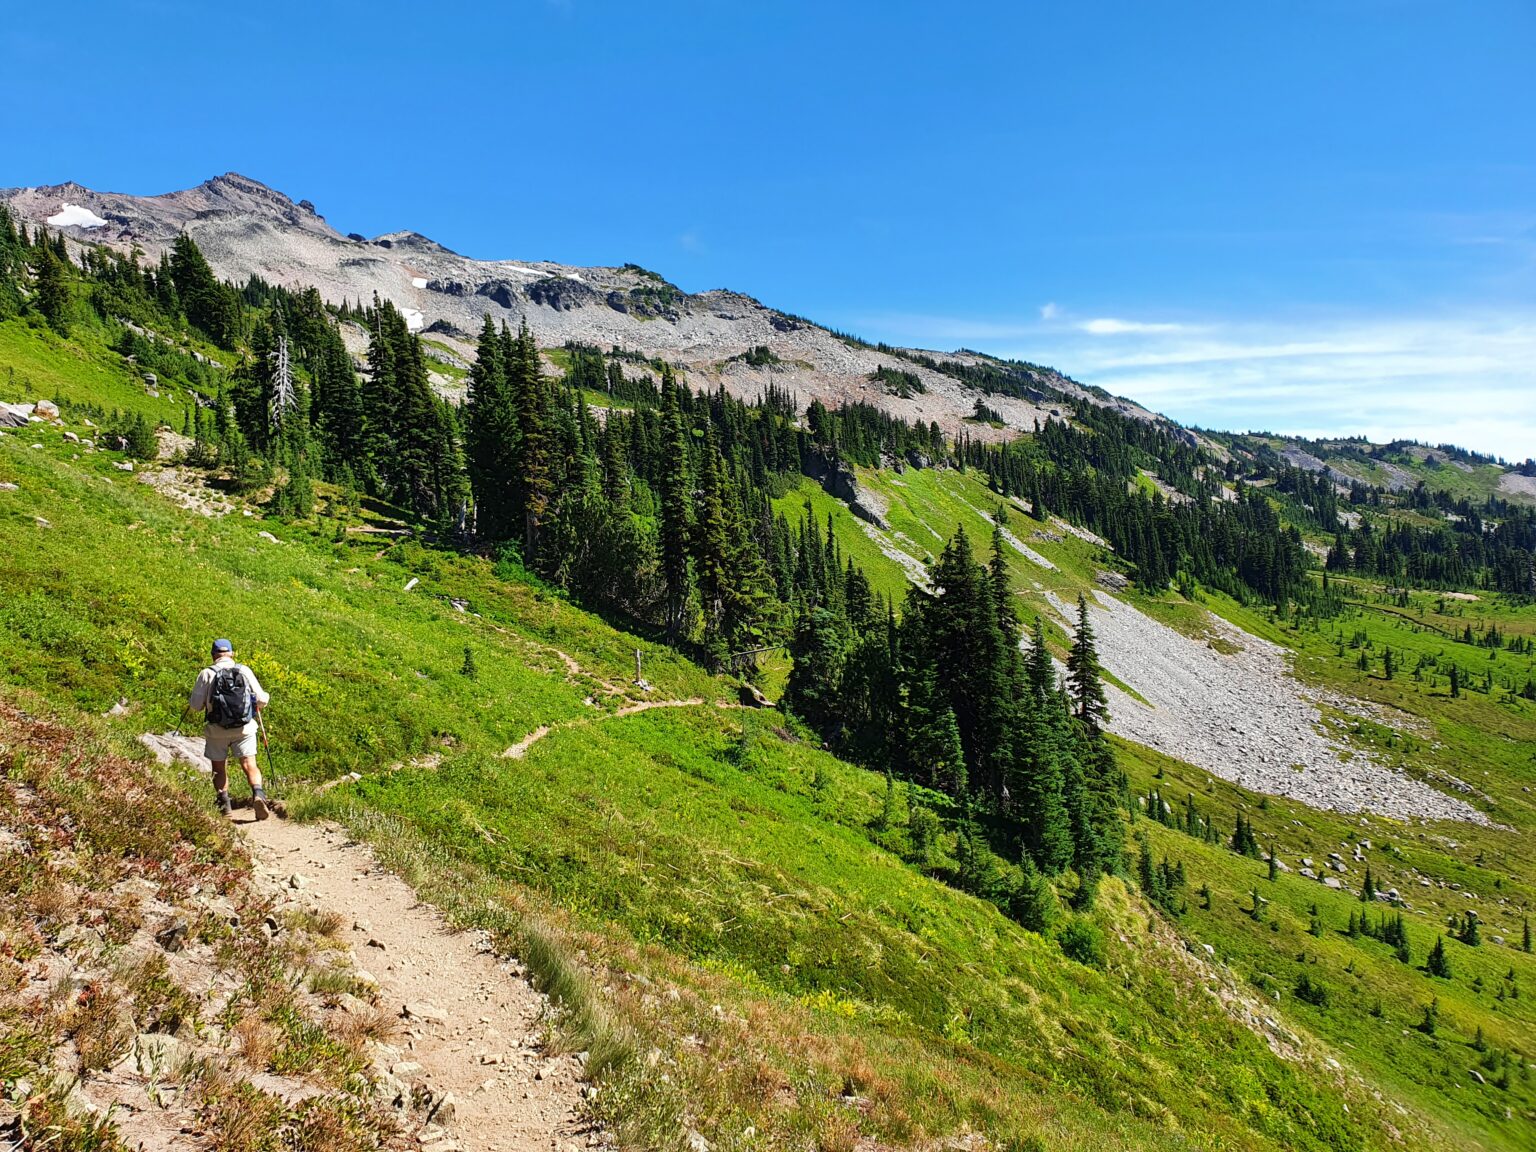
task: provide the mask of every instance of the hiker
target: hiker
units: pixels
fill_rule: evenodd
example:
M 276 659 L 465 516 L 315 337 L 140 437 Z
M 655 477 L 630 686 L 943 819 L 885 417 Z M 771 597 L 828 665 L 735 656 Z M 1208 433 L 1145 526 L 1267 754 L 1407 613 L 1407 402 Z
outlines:
M 228 791 L 227 762 L 230 754 L 237 756 L 252 790 L 252 807 L 257 820 L 266 820 L 268 807 L 257 759 L 258 713 L 271 699 L 247 665 L 235 663 L 231 641 L 217 638 L 212 645 L 212 665 L 199 673 L 188 704 L 188 710 L 206 712 L 204 756 L 211 761 L 217 805 L 221 813 L 229 816 L 232 806 Z

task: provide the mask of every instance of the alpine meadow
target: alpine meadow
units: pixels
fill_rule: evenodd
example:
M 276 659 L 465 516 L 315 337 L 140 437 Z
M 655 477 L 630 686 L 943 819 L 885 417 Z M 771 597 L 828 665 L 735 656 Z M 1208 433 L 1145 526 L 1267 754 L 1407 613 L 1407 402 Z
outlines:
M 724 289 L 696 293 L 643 266 L 471 259 L 415 232 L 340 233 L 312 206 L 236 173 L 148 197 L 67 184 L 0 189 L 0 1137 L 21 1150 L 574 1152 L 579 1148 L 705 1152 L 1536 1149 L 1536 463 L 1447 442 L 1195 427 L 1044 364 L 963 347 L 947 352 L 862 337 Z M 223 637 L 260 687 L 228 752 L 234 814 L 218 810 L 192 684 Z

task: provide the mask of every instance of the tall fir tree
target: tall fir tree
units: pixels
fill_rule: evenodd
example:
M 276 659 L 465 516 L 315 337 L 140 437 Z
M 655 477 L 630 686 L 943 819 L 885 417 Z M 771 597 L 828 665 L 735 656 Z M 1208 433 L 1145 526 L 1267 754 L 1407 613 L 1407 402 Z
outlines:
M 476 534 L 488 541 L 522 540 L 525 525 L 518 509 L 520 442 L 517 401 L 510 385 L 504 344 L 490 315 L 486 313 L 479 338 L 476 359 L 469 372 L 465 414 L 465 452 L 470 486 L 473 494 Z
M 542 373 L 536 344 L 525 318 L 506 362 L 507 382 L 516 411 L 517 429 L 516 454 L 524 556 L 545 571 L 549 567 L 538 560 L 540 536 L 549 514 L 555 490 L 554 430 L 546 380 Z
M 1075 716 L 1092 735 L 1101 732 L 1108 718 L 1107 698 L 1104 689 L 1094 636 L 1085 597 L 1080 593 L 1078 600 L 1077 624 L 1075 637 L 1067 662 L 1068 680 Z
M 61 260 L 53 246 L 43 242 L 33 249 L 32 258 L 34 305 L 50 327 L 60 334 L 65 334 L 69 331 L 70 279 L 67 263 Z
M 688 429 L 681 409 L 679 391 L 671 382 L 669 374 L 664 374 L 663 442 L 659 464 L 660 532 L 662 572 L 665 589 L 665 626 L 669 636 L 675 640 L 686 635 L 693 589 L 690 541 L 692 534 L 691 526 L 692 490 Z

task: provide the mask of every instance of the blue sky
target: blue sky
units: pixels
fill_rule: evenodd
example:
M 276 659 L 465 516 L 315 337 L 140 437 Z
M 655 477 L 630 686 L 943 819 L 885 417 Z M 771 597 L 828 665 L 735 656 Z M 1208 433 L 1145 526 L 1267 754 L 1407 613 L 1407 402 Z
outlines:
M 628 3 L 557 0 L 487 3 L 209 5 L 158 0 L 19 6 L 0 28 L 0 73 L 9 78 L 0 186 L 76 180 L 101 189 L 154 194 L 235 169 L 312 202 L 341 231 L 418 230 L 468 255 L 651 266 L 692 291 L 722 285 L 869 337 L 942 348 L 964 345 L 1038 361 L 1206 426 L 1451 440 L 1519 459 L 1536 450 L 1536 4 L 1366 0 L 1287 3 Z

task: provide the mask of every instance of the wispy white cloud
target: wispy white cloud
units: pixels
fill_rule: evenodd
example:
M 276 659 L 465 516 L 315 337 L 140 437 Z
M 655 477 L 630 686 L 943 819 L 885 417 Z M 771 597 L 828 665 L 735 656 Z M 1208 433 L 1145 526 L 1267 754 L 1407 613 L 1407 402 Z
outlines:
M 1049 365 L 1085 383 L 1098 385 L 1187 423 L 1225 430 L 1260 430 L 1311 436 L 1362 434 L 1378 441 L 1406 438 L 1460 445 L 1518 461 L 1536 455 L 1536 311 L 1510 309 L 1475 314 L 1250 321 L 1196 319 L 1178 324 L 1093 320 L 1066 323 L 1061 310 L 1039 320 L 972 320 L 926 316 L 870 317 L 860 326 L 886 339 L 940 347 L 966 346 Z
M 1089 334 L 1100 335 L 1142 334 L 1176 332 L 1181 330 L 1183 326 L 1175 323 L 1161 323 L 1137 321 L 1114 318 L 1093 318 L 1077 324 L 1078 329 Z
M 1516 315 L 1294 323 L 1227 324 L 1189 332 L 1142 333 L 1110 347 L 1095 339 L 1056 340 L 1049 356 L 1061 370 L 1184 420 L 1215 428 L 1285 432 L 1304 435 L 1364 434 L 1377 441 L 1408 437 L 1434 443 L 1450 442 L 1520 460 L 1536 451 L 1536 317 Z
M 1059 312 L 1058 305 L 1053 301 L 1042 305 L 1039 310 L 1040 316 L 1043 321 L 1050 321 L 1055 319 Z

